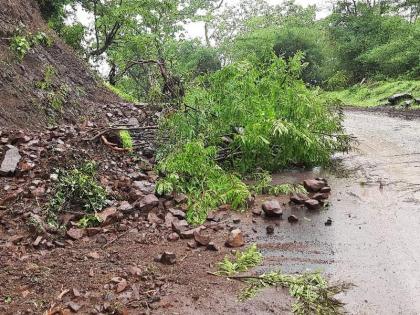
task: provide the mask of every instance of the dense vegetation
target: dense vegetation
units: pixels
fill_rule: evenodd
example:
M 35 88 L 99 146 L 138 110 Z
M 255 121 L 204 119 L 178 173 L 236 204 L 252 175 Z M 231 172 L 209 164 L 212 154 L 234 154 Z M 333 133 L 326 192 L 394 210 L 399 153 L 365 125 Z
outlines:
M 330 15 L 318 20 L 316 6 L 303 7 L 290 0 L 280 5 L 269 5 L 265 0 L 244 0 L 236 5 L 220 0 L 38 0 L 44 17 L 60 36 L 82 56 L 96 64 L 107 65 L 106 86 L 130 102 L 143 101 L 171 108 L 160 124 L 161 137 L 157 168 L 163 179 L 157 184 L 157 194 L 183 192 L 189 196 L 188 221 L 195 223 L 203 222 L 208 211 L 226 203 L 237 209 L 244 208 L 252 192 L 289 190 L 294 187 L 269 187 L 267 174 L 289 166 L 327 165 L 333 152 L 348 149 L 349 141 L 342 128 L 342 115 L 334 99 L 339 98 L 346 103 L 371 105 L 396 92 L 417 92 L 420 73 L 420 5 L 418 1 L 398 0 L 358 1 L 335 0 Z M 204 32 L 203 40 L 187 38 L 186 25 L 197 21 Z M 71 17 L 83 9 L 91 18 L 90 26 L 86 27 Z M 241 181 L 246 176 L 257 178 L 261 181 L 250 188 Z M 128 132 L 122 132 L 120 137 L 127 150 L 132 146 Z

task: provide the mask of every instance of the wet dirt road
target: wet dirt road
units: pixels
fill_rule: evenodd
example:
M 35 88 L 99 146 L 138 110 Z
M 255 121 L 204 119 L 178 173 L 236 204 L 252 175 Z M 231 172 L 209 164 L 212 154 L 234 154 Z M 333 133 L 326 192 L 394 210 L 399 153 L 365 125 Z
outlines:
M 351 282 L 356 286 L 340 296 L 343 301 L 347 303 L 346 310 L 351 314 L 420 314 L 420 120 L 410 121 L 362 112 L 348 112 L 345 123 L 347 131 L 355 135 L 359 142 L 358 151 L 338 157 L 342 159 L 343 169 L 335 174 L 324 174 L 319 170 L 312 173 L 328 177 L 333 189 L 329 209 L 317 214 L 313 214 L 301 209 L 290 210 L 301 219 L 296 225 L 290 225 L 285 219 L 279 222 L 274 235 L 268 236 L 264 233 L 264 227 L 253 237 L 265 254 L 265 264 L 261 267 L 261 271 L 281 268 L 285 272 L 303 272 L 309 270 L 321 270 L 333 280 Z M 275 181 L 295 181 L 315 174 L 286 173 L 275 176 Z M 333 221 L 332 227 L 323 225 L 329 216 Z M 346 177 L 340 176 L 348 172 L 352 175 Z

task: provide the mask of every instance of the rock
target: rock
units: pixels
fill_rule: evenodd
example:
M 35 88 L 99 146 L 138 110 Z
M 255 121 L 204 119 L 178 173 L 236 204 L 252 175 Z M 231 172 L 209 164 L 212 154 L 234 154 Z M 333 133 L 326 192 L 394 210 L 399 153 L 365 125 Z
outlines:
M 166 265 L 172 265 L 176 263 L 176 257 L 175 253 L 171 252 L 165 252 L 157 256 L 155 260 L 156 261 Z
M 154 224 L 162 224 L 163 222 L 157 215 L 157 214 L 153 212 L 149 212 L 147 218 L 149 223 Z
M 99 259 L 100 257 L 100 255 L 95 251 L 89 253 L 88 252 L 87 257 L 94 259 Z
M 186 202 L 188 198 L 187 197 L 185 194 L 177 194 L 174 198 L 174 199 L 177 204 L 181 204 Z
M 207 246 L 210 242 L 210 237 L 205 235 L 203 235 L 199 232 L 201 231 L 194 231 L 194 238 L 197 243 L 202 246 Z
M 119 206 L 118 209 L 119 211 L 123 212 L 128 213 L 132 211 L 134 207 L 127 201 L 122 201 Z
M 152 194 L 155 190 L 155 184 L 149 182 L 149 181 L 144 180 L 142 181 L 137 181 L 133 182 L 133 186 L 138 190 L 146 194 Z
M 194 235 L 197 231 L 198 233 L 205 227 L 201 226 L 193 229 L 181 231 L 180 235 L 182 239 L 190 239 L 194 238 Z
M 323 187 L 320 191 L 320 193 L 330 193 L 331 191 L 331 187 L 327 186 Z
M 320 201 L 325 200 L 329 198 L 329 194 L 325 193 L 314 193 L 316 194 L 312 195 L 311 199 L 314 199 Z
M 293 194 L 290 198 L 290 200 L 292 203 L 301 205 L 305 203 L 305 201 L 309 199 L 309 197 L 303 194 L 299 193 L 295 194 Z
M 184 220 L 180 220 L 176 219 L 177 220 L 173 220 L 172 224 L 172 228 L 175 232 L 179 234 L 187 229 L 189 226 L 188 222 Z
M 159 204 L 159 199 L 153 194 L 149 194 L 145 196 L 140 200 L 140 201 L 136 203 L 136 208 L 142 211 L 149 211 L 151 210 Z
M 274 233 L 274 226 L 270 225 L 269 224 L 266 228 L 267 235 L 268 234 L 270 235 Z
M 78 312 L 81 308 L 82 307 L 78 304 L 74 302 L 71 301 L 66 304 L 69 309 L 74 312 Z
M 258 216 L 260 216 L 262 212 L 262 209 L 260 208 L 253 208 L 252 211 L 253 215 Z
M 209 242 L 209 243 L 206 248 L 208 249 L 206 250 L 215 251 L 219 251 L 219 249 L 217 245 L 213 242 Z
M 165 226 L 169 228 L 173 227 L 172 226 L 172 223 L 175 221 L 179 221 L 179 219 L 178 219 L 172 215 L 172 214 L 168 212 L 167 214 L 166 212 L 165 219 Z
M 327 185 L 325 181 L 316 179 L 308 179 L 303 182 L 303 184 L 305 188 L 308 192 L 314 192 L 314 193 L 318 192 Z
M 101 222 L 102 227 L 103 226 L 108 225 L 114 222 L 117 217 L 117 209 L 113 207 L 109 207 L 107 208 L 106 208 L 100 212 L 97 213 L 97 216 Z
M 185 212 L 182 211 L 177 209 L 170 208 L 168 211 L 174 216 L 178 218 L 179 219 L 185 219 L 186 215 Z
M 19 151 L 16 147 L 12 146 L 8 146 L 9 149 L 7 150 L 3 160 L 0 167 L 0 176 L 12 176 L 16 173 L 17 167 L 21 158 Z
M 102 231 L 102 229 L 97 227 L 89 227 L 91 228 L 86 228 L 86 234 L 90 237 L 91 237 L 98 234 Z
M 305 205 L 308 209 L 313 210 L 317 210 L 321 208 L 321 204 L 318 200 L 312 199 L 307 199 L 309 200 L 305 201 Z
M 230 233 L 227 240 L 226 239 L 225 245 L 228 247 L 234 247 L 234 248 L 243 246 L 245 243 L 242 231 L 239 229 L 235 229 L 230 232 Z
M 402 103 L 402 106 L 406 108 L 407 108 L 411 107 L 414 103 L 414 100 L 410 99 L 412 100 L 407 100 Z
M 116 290 L 117 293 L 121 293 L 122 292 L 127 288 L 128 284 L 126 279 L 122 279 L 117 285 Z
M 331 226 L 332 224 L 332 219 L 330 218 L 329 217 L 325 223 L 325 226 Z
M 281 207 L 279 202 L 277 200 L 273 199 L 274 200 L 267 201 L 262 204 L 262 209 L 267 217 L 277 217 L 282 216 L 283 211 Z
M 241 219 L 239 218 L 234 218 L 232 222 L 235 224 L 239 224 L 241 221 Z
M 407 93 L 398 93 L 389 97 L 388 100 L 391 105 L 395 105 L 399 103 L 399 102 L 403 100 L 411 99 L 414 97 L 411 94 Z
M 290 215 L 288 218 L 288 222 L 291 223 L 295 223 L 299 221 L 299 219 L 294 215 Z
M 40 186 L 42 187 L 37 187 L 33 189 L 31 189 L 31 195 L 36 198 L 42 197 L 45 193 L 45 187 L 44 187 Z
M 176 233 L 174 232 L 170 234 L 169 234 L 167 238 L 169 240 L 167 241 L 171 241 L 173 242 L 179 240 L 180 236 Z
M 42 240 L 42 236 L 38 236 L 34 242 L 31 244 L 35 247 L 39 246 L 39 245 Z
M 247 208 L 252 208 L 255 204 L 255 196 L 249 196 L 246 200 Z
M 82 238 L 85 234 L 85 230 L 83 229 L 72 228 L 68 230 L 66 234 L 71 238 L 74 240 L 78 240 Z
M 192 249 L 194 249 L 198 248 L 198 244 L 195 240 L 191 240 L 187 242 L 187 246 Z

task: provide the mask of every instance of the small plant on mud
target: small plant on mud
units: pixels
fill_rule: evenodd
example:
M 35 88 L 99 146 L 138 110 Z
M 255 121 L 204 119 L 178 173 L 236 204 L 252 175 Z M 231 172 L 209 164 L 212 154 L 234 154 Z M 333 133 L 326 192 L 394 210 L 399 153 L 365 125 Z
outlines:
M 48 65 L 45 70 L 44 73 L 44 79 L 41 81 L 36 82 L 36 87 L 43 90 L 49 90 L 51 87 L 54 79 L 56 75 L 56 70 L 53 65 Z
M 329 315 L 342 314 L 343 303 L 333 297 L 339 293 L 348 289 L 352 286 L 348 284 L 342 284 L 330 286 L 325 278 L 319 273 L 308 273 L 300 275 L 289 275 L 278 272 L 271 272 L 260 276 L 250 277 L 244 277 L 248 286 L 241 294 L 239 299 L 244 300 L 255 296 L 261 290 L 267 287 L 279 287 L 288 288 L 290 295 L 297 300 L 292 307 L 293 313 L 299 315 L 316 314 Z
M 25 36 L 15 35 L 11 40 L 10 46 L 11 50 L 15 53 L 19 60 L 20 61 L 22 61 L 25 56 L 29 51 L 31 48 L 30 42 L 28 40 Z
M 207 213 L 221 205 L 226 204 L 231 204 L 233 209 L 243 209 L 246 205 L 246 200 L 251 194 L 246 186 L 236 175 L 228 173 L 218 166 L 214 159 L 217 151 L 215 147 L 204 147 L 203 143 L 199 142 L 190 142 L 170 154 L 164 159 L 159 162 L 157 168 L 160 173 L 165 174 L 165 178 L 158 182 L 157 187 L 157 193 L 169 193 L 173 190 L 179 193 L 185 193 L 188 197 L 188 204 L 187 219 L 189 223 L 196 224 L 202 224 L 206 219 Z
M 11 40 L 10 45 L 11 50 L 15 53 L 19 60 L 22 61 L 31 48 L 40 45 L 47 47 L 51 46 L 52 40 L 43 32 L 39 32 L 34 35 L 30 34 L 26 35 L 22 35 L 23 31 L 21 30 L 17 30 L 18 35 L 13 36 Z
M 129 150 L 130 152 L 133 148 L 133 140 L 129 131 L 127 130 L 122 130 L 120 131 L 119 132 L 119 137 L 122 144 L 123 148 Z
M 77 226 L 80 228 L 85 228 L 99 226 L 101 223 L 101 219 L 95 214 L 88 214 L 84 216 L 77 222 Z
M 238 251 L 235 256 L 234 260 L 230 260 L 227 256 L 218 264 L 218 270 L 217 274 L 225 276 L 232 276 L 240 272 L 244 272 L 251 268 L 252 268 L 262 263 L 263 257 L 259 250 L 257 248 L 256 244 L 252 244 L 249 248 L 242 252 Z
M 57 222 L 57 215 L 62 211 L 64 207 L 80 207 L 85 212 L 89 214 L 102 210 L 106 203 L 106 190 L 95 180 L 96 169 L 96 165 L 91 162 L 83 164 L 82 167 L 69 170 L 59 170 L 59 176 L 58 183 L 55 189 L 55 193 L 48 206 L 47 213 L 49 223 L 56 224 Z

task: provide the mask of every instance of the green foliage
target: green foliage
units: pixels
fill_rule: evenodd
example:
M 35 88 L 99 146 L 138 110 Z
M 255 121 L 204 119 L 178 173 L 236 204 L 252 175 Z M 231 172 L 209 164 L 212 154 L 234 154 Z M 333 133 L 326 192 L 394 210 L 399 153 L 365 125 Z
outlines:
M 350 284 L 342 284 L 333 286 L 329 286 L 327 281 L 318 273 L 310 273 L 299 275 L 287 275 L 280 272 L 271 272 L 248 280 L 248 287 L 242 293 L 240 297 L 242 300 L 250 298 L 256 295 L 261 289 L 274 286 L 279 287 L 289 288 L 289 293 L 296 300 L 292 307 L 293 313 L 298 315 L 315 314 L 330 315 L 343 314 L 342 308 L 344 304 L 335 298 L 335 295 L 350 288 Z
M 70 170 L 60 170 L 58 182 L 55 188 L 55 193 L 49 203 L 47 210 L 48 219 L 50 223 L 54 224 L 56 223 L 57 215 L 66 207 L 79 207 L 87 213 L 93 213 L 102 210 L 106 203 L 106 193 L 105 189 L 99 185 L 95 178 L 96 170 L 96 165 L 92 162 L 87 162 L 79 168 L 74 168 Z
M 133 140 L 129 131 L 127 130 L 120 130 L 119 133 L 119 137 L 122 144 L 123 148 L 131 151 L 133 148 Z
M 10 47 L 12 51 L 16 54 L 20 61 L 22 61 L 25 56 L 29 51 L 31 48 L 30 42 L 25 36 L 15 35 L 11 40 Z
M 306 191 L 302 185 L 286 184 L 272 185 L 272 178 L 270 174 L 266 172 L 260 172 L 262 173 L 257 173 L 253 175 L 253 179 L 256 180 L 256 183 L 250 186 L 250 190 L 254 193 L 259 194 L 282 195 L 294 193 L 303 193 Z
M 36 83 L 36 87 L 41 89 L 44 90 L 49 90 L 51 87 L 54 79 L 56 75 L 56 70 L 53 65 L 48 65 L 45 70 L 44 73 L 44 78 L 43 80 Z
M 138 101 L 136 98 L 120 89 L 117 87 L 112 85 L 107 82 L 104 82 L 105 87 L 109 89 L 112 92 L 117 95 L 123 100 L 127 102 L 134 103 L 138 103 Z
M 85 34 L 85 30 L 84 26 L 80 23 L 76 23 L 72 25 L 65 25 L 60 29 L 59 34 L 60 36 L 66 43 L 77 51 L 83 51 L 82 41 L 83 41 Z
M 159 194 L 166 193 L 170 193 L 171 190 L 187 194 L 188 198 L 188 202 L 187 221 L 193 224 L 201 224 L 206 220 L 208 212 L 223 204 L 231 204 L 233 209 L 240 209 L 246 206 L 246 201 L 250 194 L 246 186 L 237 176 L 228 173 L 218 166 L 214 160 L 216 152 L 216 147 L 209 147 L 205 148 L 202 142 L 197 141 L 186 143 L 167 155 L 165 158 L 160 161 L 157 167 L 160 172 L 165 175 L 165 178 L 160 180 L 157 185 L 157 191 Z
M 230 260 L 227 256 L 218 264 L 218 274 L 225 276 L 233 276 L 238 273 L 246 271 L 262 263 L 263 257 L 259 250 L 257 248 L 256 244 L 254 244 L 242 252 L 236 252 L 234 260 Z
M 381 81 L 379 82 L 373 82 L 361 85 L 356 85 L 347 89 L 324 93 L 324 95 L 332 99 L 337 99 L 346 105 L 365 107 L 371 107 L 380 105 L 386 102 L 387 98 L 393 94 L 409 92 L 415 97 L 420 97 L 420 81 Z
M 77 224 L 78 227 L 81 228 L 95 227 L 100 225 L 101 223 L 101 219 L 95 214 L 87 214 L 80 219 Z
M 169 150 L 178 143 L 196 139 L 200 139 L 210 146 L 224 147 L 228 153 L 224 165 L 242 173 L 253 173 L 256 168 L 272 172 L 294 164 L 315 165 L 323 165 L 328 164 L 333 153 L 344 148 L 347 144 L 348 138 L 344 133 L 341 123 L 342 118 L 332 105 L 325 103 L 311 91 L 307 89 L 299 77 L 301 69 L 300 56 L 296 56 L 288 63 L 280 58 L 274 58 L 269 65 L 246 62 L 232 64 L 205 78 L 187 94 L 186 101 L 188 108 L 171 116 L 161 125 L 168 139 L 163 149 Z M 231 137 L 228 144 L 223 143 L 223 137 Z
M 26 35 L 17 35 L 13 36 L 10 42 L 10 46 L 11 50 L 15 53 L 19 60 L 22 61 L 31 48 L 40 45 L 48 47 L 52 44 L 52 40 L 43 32 L 38 32 L 34 35 L 30 34 Z

